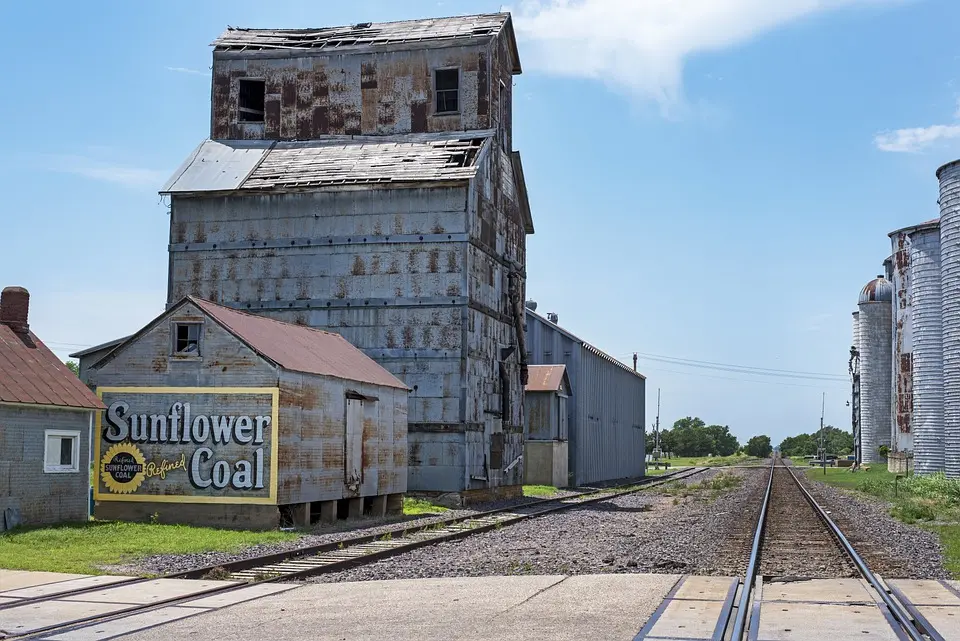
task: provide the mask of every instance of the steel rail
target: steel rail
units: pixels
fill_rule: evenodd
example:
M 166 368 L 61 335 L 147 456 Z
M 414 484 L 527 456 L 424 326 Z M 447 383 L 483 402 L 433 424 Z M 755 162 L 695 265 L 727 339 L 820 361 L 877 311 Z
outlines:
M 926 637 L 920 632 L 913 622 L 908 612 L 895 600 L 891 597 L 886 589 L 879 581 L 837 525 L 817 502 L 796 476 L 789 466 L 784 466 L 807 500 L 840 543 L 841 547 L 854 563 L 858 571 L 868 582 L 880 596 L 884 604 L 912 641 L 927 641 Z
M 746 629 L 747 619 L 749 615 L 749 603 L 753 592 L 758 566 L 758 560 L 765 527 L 765 522 L 771 495 L 776 458 L 772 458 L 770 466 L 770 473 L 755 533 L 745 578 L 737 608 L 731 639 L 737 641 L 743 639 Z

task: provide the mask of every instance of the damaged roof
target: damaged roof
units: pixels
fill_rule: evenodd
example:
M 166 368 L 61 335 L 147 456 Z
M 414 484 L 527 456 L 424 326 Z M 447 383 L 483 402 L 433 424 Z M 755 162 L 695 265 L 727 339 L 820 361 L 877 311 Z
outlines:
M 528 365 L 529 376 L 527 385 L 525 387 L 525 392 L 555 392 L 570 391 L 570 385 L 565 365 L 561 364 L 553 365 Z
M 182 193 L 241 190 L 271 190 L 382 184 L 396 184 L 441 181 L 465 181 L 474 177 L 478 169 L 477 159 L 487 141 L 494 135 L 492 130 L 472 132 L 394 136 L 331 136 L 305 142 L 280 142 L 204 141 L 166 183 L 159 193 Z
M 348 49 L 379 47 L 388 48 L 411 43 L 421 43 L 458 45 L 467 40 L 494 38 L 506 29 L 509 38 L 514 60 L 513 73 L 520 74 L 521 70 L 511 15 L 507 13 L 498 13 L 377 23 L 362 23 L 346 26 L 305 29 L 256 29 L 229 27 L 212 44 L 215 52 L 245 52 L 291 50 L 318 50 L 324 52 L 337 52 Z
M 55 406 L 59 407 L 96 410 L 104 407 L 95 394 L 35 335 L 30 331 L 18 332 L 6 324 L 0 322 L 0 402 L 33 405 Z

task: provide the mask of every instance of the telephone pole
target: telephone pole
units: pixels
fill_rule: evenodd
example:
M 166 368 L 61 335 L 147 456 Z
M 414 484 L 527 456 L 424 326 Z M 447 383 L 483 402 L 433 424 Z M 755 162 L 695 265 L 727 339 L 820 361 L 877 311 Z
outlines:
M 656 420 L 654 426 L 654 445 L 653 456 L 655 464 L 655 469 L 659 469 L 659 462 L 662 454 L 661 449 L 660 430 L 659 426 L 660 410 L 660 390 L 658 387 L 658 396 Z
M 826 453 L 825 444 L 824 423 L 825 391 L 822 395 L 822 401 L 819 436 L 819 451 L 824 475 L 826 475 Z

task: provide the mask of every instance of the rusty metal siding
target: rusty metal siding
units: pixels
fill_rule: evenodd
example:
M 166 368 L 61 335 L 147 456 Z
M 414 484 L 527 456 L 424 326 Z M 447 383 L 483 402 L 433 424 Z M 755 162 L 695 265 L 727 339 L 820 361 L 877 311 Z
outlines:
M 415 50 L 316 54 L 299 52 L 276 58 L 276 52 L 214 52 L 211 127 L 211 139 L 306 139 L 335 134 L 354 135 L 454 131 L 482 129 L 490 127 L 490 116 L 484 112 L 489 101 L 488 68 L 494 43 L 487 43 Z M 460 69 L 459 114 L 436 115 L 433 70 L 452 67 Z M 263 124 L 238 121 L 239 80 L 245 78 L 265 80 L 265 118 Z
M 278 503 L 286 504 L 401 493 L 407 490 L 406 392 L 387 387 L 356 383 L 339 379 L 282 371 L 280 377 L 280 414 L 281 436 L 279 453 Z M 345 482 L 344 459 L 346 394 L 349 390 L 378 400 L 362 402 L 362 436 L 360 440 L 361 484 L 354 489 Z
M 913 382 L 914 414 L 914 468 L 917 474 L 930 474 L 944 471 L 943 378 L 943 348 L 941 306 L 942 302 L 941 289 L 940 237 L 939 227 L 915 232 L 911 237 L 910 260 L 910 271 L 912 282 L 912 309 L 913 357 L 914 377 Z
M 893 419 L 891 427 L 891 449 L 896 452 L 913 452 L 913 439 L 912 428 L 914 403 L 913 392 L 913 334 L 911 321 L 912 309 L 912 285 L 910 259 L 911 251 L 911 239 L 909 233 L 901 232 L 891 236 L 893 253 L 892 257 L 893 309 L 892 320 L 893 345 L 892 368 L 892 387 Z
M 568 417 L 569 447 L 569 476 L 571 485 L 642 476 L 645 469 L 645 382 L 643 378 L 602 356 L 593 347 L 527 309 L 526 315 L 529 359 L 531 364 L 566 364 L 572 392 L 566 403 Z
M 89 476 L 89 439 L 90 411 L 63 410 L 7 405 L 0 405 L 0 515 L 8 508 L 19 511 L 21 523 L 28 526 L 52 524 L 62 522 L 81 522 L 87 520 L 90 481 Z M 45 429 L 79 431 L 79 470 L 75 473 L 44 473 Z M 0 516 L 0 530 L 4 527 Z
M 942 309 L 943 373 L 944 387 L 943 391 L 945 454 L 945 472 L 948 477 L 960 478 L 960 164 L 955 161 L 940 168 L 937 172 L 939 183 Z

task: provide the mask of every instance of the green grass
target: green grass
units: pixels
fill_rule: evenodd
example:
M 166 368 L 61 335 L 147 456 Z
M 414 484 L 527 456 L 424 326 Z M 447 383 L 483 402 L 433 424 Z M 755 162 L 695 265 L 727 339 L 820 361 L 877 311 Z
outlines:
M 432 503 L 424 499 L 409 497 L 404 497 L 403 502 L 403 514 L 410 516 L 434 515 L 449 511 L 449 508 Z
M 558 489 L 554 486 L 542 485 L 523 485 L 523 493 L 524 497 L 545 498 L 554 496 L 558 493 Z
M 669 459 L 662 459 L 661 464 L 665 461 L 669 463 L 671 468 L 696 466 L 697 467 L 719 467 L 743 464 L 758 460 L 753 457 L 737 454 L 729 456 L 719 457 L 677 457 Z M 652 467 L 653 463 L 647 463 L 648 468 Z
M 960 578 L 960 480 L 948 479 L 941 474 L 926 476 L 907 476 L 898 479 L 883 466 L 872 466 L 869 471 L 852 472 L 847 468 L 828 468 L 825 476 L 821 468 L 811 468 L 806 471 L 811 479 L 877 497 L 890 502 L 890 515 L 908 524 L 916 524 L 937 533 L 944 549 L 945 566 L 956 578 Z
M 89 574 L 103 574 L 102 566 L 127 563 L 143 557 L 159 554 L 181 554 L 213 551 L 234 552 L 246 547 L 262 543 L 273 543 L 296 539 L 298 534 L 277 531 L 259 532 L 238 531 L 170 525 L 93 521 L 88 523 L 52 527 L 20 528 L 0 534 L 0 568 L 22 570 L 49 571 Z

